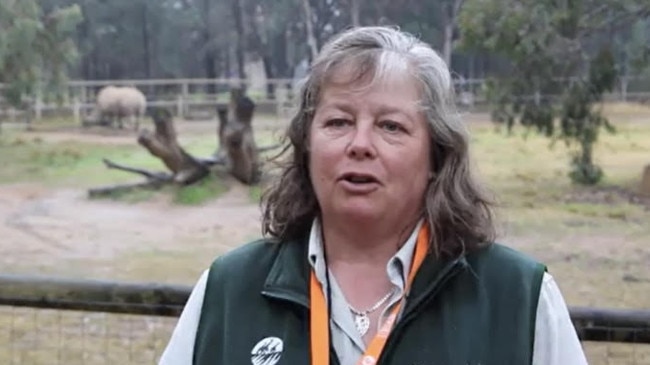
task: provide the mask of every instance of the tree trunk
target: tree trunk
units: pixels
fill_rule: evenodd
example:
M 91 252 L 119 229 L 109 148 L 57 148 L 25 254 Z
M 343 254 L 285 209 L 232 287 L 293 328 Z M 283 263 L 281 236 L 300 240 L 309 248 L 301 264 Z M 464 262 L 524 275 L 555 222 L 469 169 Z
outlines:
M 448 67 L 451 67 L 452 41 L 453 43 L 453 24 L 449 22 L 444 23 L 443 38 L 443 47 L 442 51 L 444 60 Z
M 443 47 L 442 51 L 444 60 L 447 64 L 451 68 L 451 58 L 453 50 L 454 34 L 454 30 L 461 7 L 463 3 L 463 0 L 448 0 L 443 5 L 444 9 L 445 21 L 443 27 Z
M 142 10 L 141 14 L 142 20 L 141 28 L 142 26 L 143 48 L 143 59 L 145 75 L 145 78 L 150 79 L 152 78 L 151 61 L 150 55 L 151 55 L 150 39 L 148 26 L 147 7 L 147 3 L 143 1 L 142 6 Z M 153 86 L 149 85 L 147 88 L 147 95 L 153 95 Z
M 219 149 L 226 159 L 225 163 L 229 173 L 240 181 L 246 184 L 253 184 L 259 181 L 260 176 L 257 146 L 255 142 L 252 127 L 252 119 L 255 107 L 254 103 L 251 99 L 244 95 L 243 91 L 239 89 L 232 89 L 230 99 L 227 111 L 220 111 L 220 126 L 218 130 L 220 143 Z
M 228 107 L 217 106 L 218 125 L 217 129 L 218 145 L 218 150 L 214 153 L 214 157 L 219 160 L 223 160 L 225 161 L 227 157 L 226 154 L 224 135 L 224 131 L 226 126 L 228 122 Z
M 360 26 L 360 7 L 359 0 L 349 0 L 350 4 L 350 8 L 351 20 L 352 26 L 356 27 Z
M 93 55 L 95 46 L 93 45 L 87 48 L 83 50 L 81 61 L 82 65 L 82 78 L 86 80 L 90 80 L 94 79 L 93 68 Z M 77 41 L 80 45 L 85 43 L 93 34 L 88 30 L 91 28 L 89 24 L 89 19 L 84 15 L 88 13 L 86 3 L 85 1 L 80 4 L 81 11 L 84 17 L 79 26 L 77 32 Z
M 267 28 L 266 23 L 266 16 L 262 10 L 250 23 L 251 33 L 254 38 L 253 44 L 259 56 L 261 56 L 263 66 L 266 78 L 269 79 L 274 79 L 275 75 L 272 56 L 271 41 L 266 31 Z M 271 82 L 266 82 L 267 90 L 267 100 L 275 100 L 275 85 Z M 255 10 L 249 9 L 249 13 Z
M 275 74 L 273 71 L 273 67 L 271 57 L 265 54 L 262 58 L 264 68 L 267 79 L 275 79 Z M 275 84 L 271 82 L 267 82 L 267 100 L 275 100 Z
M 160 109 L 153 112 L 153 119 L 155 126 L 155 132 L 153 133 L 148 130 L 143 130 L 138 137 L 138 143 L 144 147 L 153 155 L 161 159 L 165 165 L 173 174 L 173 181 L 182 185 L 190 184 L 199 180 L 206 176 L 209 172 L 207 168 L 196 160 L 179 146 L 173 124 L 172 113 L 164 109 Z
M 621 100 L 619 101 L 626 102 L 627 100 L 627 93 L 629 81 L 629 79 L 626 71 L 620 78 L 620 94 Z
M 202 33 L 203 43 L 206 50 L 203 59 L 203 65 L 206 78 L 210 79 L 214 79 L 218 77 L 216 63 L 218 55 L 213 44 L 213 37 L 210 29 L 211 21 L 211 6 L 212 0 L 203 0 L 203 24 L 204 22 Z M 206 92 L 210 94 L 217 94 L 216 85 L 209 83 Z
M 237 35 L 236 52 L 236 56 L 238 72 L 240 79 L 246 79 L 245 66 L 245 38 L 246 34 L 244 27 L 242 7 L 242 0 L 232 0 L 232 7 L 233 15 L 235 23 L 235 28 Z
M 204 57 L 204 66 L 206 78 L 211 79 L 216 79 L 218 75 L 217 76 L 216 62 L 217 58 L 216 53 L 213 49 L 208 49 Z M 217 92 L 216 85 L 213 83 L 209 83 L 206 87 L 206 92 L 209 94 L 216 94 Z
M 306 27 L 306 37 L 310 52 L 310 61 L 314 60 L 317 56 L 318 50 L 316 38 L 314 33 L 313 24 L 312 12 L 311 7 L 308 0 L 302 0 L 304 14 L 304 18 Z

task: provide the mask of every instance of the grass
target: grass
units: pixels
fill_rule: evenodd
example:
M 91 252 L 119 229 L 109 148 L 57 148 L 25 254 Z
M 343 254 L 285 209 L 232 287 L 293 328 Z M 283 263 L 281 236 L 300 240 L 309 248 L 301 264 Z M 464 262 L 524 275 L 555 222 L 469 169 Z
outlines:
M 602 133 L 595 150 L 595 161 L 604 169 L 605 177 L 593 190 L 573 185 L 568 178 L 569 162 L 567 147 L 558 142 L 550 149 L 548 140 L 533 134 L 524 137 L 525 131 L 517 129 L 514 136 L 509 137 L 489 124 L 472 125 L 472 150 L 476 165 L 483 178 L 497 195 L 500 206 L 502 240 L 507 244 L 534 256 L 548 265 L 569 305 L 624 308 L 649 308 L 650 250 L 650 210 L 614 194 L 605 193 L 614 188 L 636 191 L 644 165 L 650 164 L 650 112 L 648 106 L 616 104 L 606 106 L 605 110 L 618 129 L 616 134 Z M 605 343 L 583 343 L 591 365 L 620 364 L 650 364 L 650 345 L 632 345 Z M 624 280 L 626 276 L 638 277 L 643 281 L 631 283 Z M 575 199 L 584 195 L 591 199 Z
M 532 134 L 525 136 L 527 132 L 517 128 L 513 136 L 509 136 L 504 132 L 500 132 L 490 124 L 480 124 L 472 127 L 472 150 L 478 170 L 500 197 L 505 201 L 516 206 L 553 202 L 561 194 L 579 187 L 573 186 L 568 178 L 569 168 L 569 149 L 562 143 L 551 144 L 548 139 Z M 619 129 L 615 134 L 602 133 L 595 149 L 595 162 L 603 168 L 605 176 L 598 186 L 602 187 L 614 185 L 634 189 L 640 178 L 644 166 L 650 163 L 650 125 L 630 122 L 623 112 L 610 116 Z M 650 117 L 650 108 L 646 108 L 646 114 Z
M 107 169 L 102 162 L 103 158 L 148 169 L 163 169 L 160 161 L 149 155 L 147 151 L 134 145 L 114 146 L 102 144 L 94 144 L 76 141 L 69 141 L 45 142 L 42 137 L 32 137 L 28 134 L 8 134 L 0 135 L 0 183 L 21 183 L 38 181 L 46 185 L 57 187 L 73 186 L 80 187 L 86 187 L 104 183 L 109 184 L 133 181 L 134 176 L 120 171 Z
M 210 179 L 205 179 L 193 185 L 180 187 L 171 187 L 174 195 L 173 202 L 182 205 L 200 205 L 217 197 L 225 191 L 226 187 L 221 181 L 215 178 L 208 178 Z
M 122 137 L 118 145 L 110 143 L 116 136 L 107 136 L 105 141 L 96 135 L 84 141 L 84 137 L 52 139 L 48 133 L 35 133 L 13 130 L 9 130 L 0 135 L 0 184 L 13 184 L 35 182 L 54 188 L 62 188 L 67 187 L 82 188 L 142 181 L 141 177 L 121 171 L 106 168 L 102 161 L 108 159 L 119 164 L 157 171 L 167 171 L 162 162 L 136 143 L 133 136 Z M 225 186 L 216 179 L 211 179 L 191 186 L 164 189 L 162 194 L 171 196 L 171 201 L 183 205 L 199 205 L 215 198 L 225 191 Z M 215 151 L 217 145 L 214 135 L 203 133 L 179 134 L 179 144 L 189 153 L 195 156 L 209 156 Z M 113 194 L 110 198 L 124 202 L 135 203 L 149 200 L 161 194 L 146 189 Z M 273 131 L 262 130 L 255 133 L 258 145 L 267 146 L 275 143 L 276 137 Z M 56 126 L 62 126 L 66 120 L 56 119 L 51 121 L 55 127 L 44 122 L 35 128 L 38 132 L 56 130 Z M 259 188 L 252 188 L 251 198 L 255 199 L 259 193 Z M 70 134 L 75 134 L 73 129 Z

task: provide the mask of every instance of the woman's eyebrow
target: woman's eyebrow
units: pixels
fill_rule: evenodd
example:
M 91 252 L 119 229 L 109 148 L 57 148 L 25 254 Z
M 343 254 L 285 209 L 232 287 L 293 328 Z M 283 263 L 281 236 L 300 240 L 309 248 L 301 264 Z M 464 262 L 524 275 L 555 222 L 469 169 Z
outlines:
M 350 103 L 346 101 L 340 100 L 336 100 L 334 101 L 329 101 L 323 104 L 322 107 L 325 110 L 331 109 L 335 109 L 340 110 L 346 112 L 352 112 L 353 110 L 353 105 Z
M 387 105 L 380 105 L 377 110 L 378 114 L 382 115 L 391 114 L 395 114 L 400 115 L 405 117 L 411 121 L 414 119 L 414 115 L 412 115 L 418 111 L 414 109 L 412 110 L 406 110 L 403 108 Z

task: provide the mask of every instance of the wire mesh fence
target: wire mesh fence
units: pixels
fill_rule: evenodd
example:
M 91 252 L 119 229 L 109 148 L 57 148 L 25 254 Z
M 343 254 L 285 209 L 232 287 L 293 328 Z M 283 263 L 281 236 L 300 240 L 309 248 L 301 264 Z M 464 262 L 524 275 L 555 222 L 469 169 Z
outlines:
M 585 351 L 589 365 L 646 365 L 650 364 L 650 345 L 646 344 L 613 343 L 611 342 L 583 342 L 583 347 Z
M 191 288 L 150 284 L 129 284 L 109 282 L 59 280 L 47 278 L 23 277 L 0 275 L 0 365 L 28 364 L 32 365 L 143 364 L 156 364 L 166 345 Z M 570 309 L 572 320 L 581 339 L 590 365 L 650 365 L 650 310 L 618 310 L 575 307 Z
M 0 364 L 8 365 L 23 364 L 43 365 L 48 364 L 68 364 L 72 365 L 91 364 L 155 364 L 163 350 L 176 321 L 175 317 L 164 317 L 79 311 L 53 310 L 49 309 L 0 306 Z
M 9 365 L 26 364 L 43 365 L 138 364 L 156 364 L 170 336 L 177 319 L 173 317 L 105 313 L 5 306 L 0 306 L 0 364 Z M 590 365 L 650 365 L 650 344 L 587 341 L 583 345 Z

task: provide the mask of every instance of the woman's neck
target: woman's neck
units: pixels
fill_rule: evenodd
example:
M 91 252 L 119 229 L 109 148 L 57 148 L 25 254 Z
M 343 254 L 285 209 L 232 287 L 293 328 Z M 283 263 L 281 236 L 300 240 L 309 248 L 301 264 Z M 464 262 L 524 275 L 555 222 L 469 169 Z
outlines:
M 322 219 L 322 237 L 325 251 L 327 255 L 328 262 L 334 264 L 338 263 L 357 264 L 361 266 L 375 265 L 383 267 L 400 248 L 411 233 L 418 221 L 409 222 L 400 226 L 395 225 L 366 227 L 348 222 L 340 222 Z
M 390 226 L 382 225 L 367 227 L 351 224 L 338 224 L 334 221 L 324 220 L 322 224 L 322 237 L 328 265 L 348 305 L 362 312 L 371 308 L 394 289 L 386 269 L 388 261 L 395 255 L 415 227 L 417 221 L 402 226 L 394 225 Z M 375 336 L 377 325 L 380 320 L 380 315 L 387 303 L 367 315 L 370 321 L 370 328 L 363 338 L 366 344 Z

